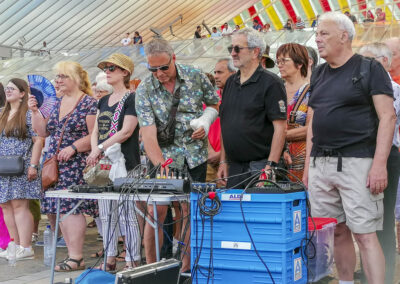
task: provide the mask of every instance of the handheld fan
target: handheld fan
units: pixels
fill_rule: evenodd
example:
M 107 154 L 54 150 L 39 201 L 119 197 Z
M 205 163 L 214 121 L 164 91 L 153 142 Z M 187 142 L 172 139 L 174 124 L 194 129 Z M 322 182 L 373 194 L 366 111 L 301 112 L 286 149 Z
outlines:
M 46 78 L 40 75 L 28 75 L 28 80 L 31 94 L 35 96 L 38 103 L 39 110 L 46 119 L 51 113 L 57 101 L 56 92 L 55 88 L 50 81 Z

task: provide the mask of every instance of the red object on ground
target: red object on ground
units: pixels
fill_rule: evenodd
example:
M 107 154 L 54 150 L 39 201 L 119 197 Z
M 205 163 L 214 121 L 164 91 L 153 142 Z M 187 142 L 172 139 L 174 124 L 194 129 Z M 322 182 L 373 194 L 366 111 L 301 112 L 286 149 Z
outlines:
M 314 217 L 311 219 L 311 217 L 309 217 L 308 220 L 308 231 L 313 231 L 314 229 L 314 224 L 315 223 L 316 230 L 320 230 L 324 228 L 327 225 L 332 223 L 337 224 L 337 219 L 333 218 L 328 218 Z
M 3 212 L 1 208 L 0 209 L 0 248 L 5 249 L 7 248 L 9 241 L 10 243 L 10 238 L 8 230 L 3 217 Z

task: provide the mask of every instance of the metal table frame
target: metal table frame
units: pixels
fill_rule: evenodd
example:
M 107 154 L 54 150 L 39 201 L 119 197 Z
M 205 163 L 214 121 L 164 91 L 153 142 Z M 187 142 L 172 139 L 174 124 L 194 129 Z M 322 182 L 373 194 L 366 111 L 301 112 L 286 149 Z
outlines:
M 154 228 L 155 232 L 156 261 L 160 261 L 158 230 L 157 202 L 187 201 L 189 201 L 188 194 L 140 194 L 125 194 L 121 197 L 121 193 L 78 193 L 67 190 L 59 190 L 55 191 L 48 191 L 45 193 L 45 197 L 57 198 L 56 211 L 56 224 L 52 248 L 53 249 L 52 254 L 51 274 L 50 283 L 53 284 L 54 280 L 55 265 L 56 259 L 57 238 L 58 238 L 59 223 L 75 211 L 85 199 L 128 201 L 143 201 L 153 205 L 154 213 L 154 221 L 150 220 L 134 203 L 134 209 L 139 214 Z M 72 208 L 60 221 L 60 206 L 61 198 L 68 198 L 81 199 L 74 208 Z M 106 265 L 106 259 L 107 255 L 105 250 L 104 257 L 104 265 Z M 109 232 L 110 221 L 107 226 L 107 232 Z

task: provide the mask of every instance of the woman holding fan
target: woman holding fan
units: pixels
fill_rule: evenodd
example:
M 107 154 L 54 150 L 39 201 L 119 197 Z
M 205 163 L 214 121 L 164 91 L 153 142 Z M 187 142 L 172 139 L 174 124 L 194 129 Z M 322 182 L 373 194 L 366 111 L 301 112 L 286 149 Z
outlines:
M 75 184 L 83 184 L 83 170 L 86 165 L 86 158 L 90 149 L 90 134 L 94 126 L 96 110 L 96 101 L 91 96 L 91 88 L 87 72 L 77 62 L 58 62 L 55 67 L 56 76 L 60 91 L 63 95 L 48 118 L 44 119 L 38 110 L 36 98 L 31 95 L 29 99 L 29 107 L 32 111 L 32 117 L 33 127 L 39 136 L 45 137 L 50 136 L 50 143 L 47 155 L 47 160 L 55 156 L 58 161 L 59 179 L 50 190 L 64 190 Z M 68 257 L 56 266 L 56 271 L 66 271 L 81 270 L 85 268 L 83 257 L 83 248 L 86 226 L 86 220 L 83 214 L 91 215 L 95 218 L 98 214 L 97 201 L 86 200 L 70 215 L 63 221 L 60 225 L 68 250 Z M 43 214 L 56 214 L 56 198 L 44 198 L 41 205 Z M 78 199 L 61 199 L 60 212 L 61 216 L 67 213 L 78 203 Z

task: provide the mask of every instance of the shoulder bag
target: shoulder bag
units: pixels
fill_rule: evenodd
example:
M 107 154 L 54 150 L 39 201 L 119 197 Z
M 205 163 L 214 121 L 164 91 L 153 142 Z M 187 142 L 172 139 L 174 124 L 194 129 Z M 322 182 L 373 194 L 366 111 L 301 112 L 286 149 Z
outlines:
M 46 160 L 43 164 L 42 171 L 41 176 L 42 174 L 42 184 L 43 190 L 47 190 L 49 188 L 54 186 L 58 181 L 59 177 L 59 173 L 58 162 L 57 158 L 60 148 L 63 137 L 67 123 L 72 114 L 75 110 L 79 103 L 82 99 L 84 96 L 83 94 L 72 110 L 68 115 L 63 125 L 60 137 L 55 154 L 50 158 Z
M 157 131 L 157 137 L 158 143 L 160 147 L 165 147 L 170 145 L 173 144 L 175 135 L 176 115 L 180 100 L 180 89 L 179 87 L 173 96 L 173 101 L 169 115 L 169 117 L 167 123 L 162 123 L 156 116 L 155 120 Z
M 0 176 L 21 176 L 24 172 L 24 161 L 33 145 L 33 141 L 31 141 L 30 145 L 25 154 L 26 155 L 10 155 L 0 156 Z M 3 139 L 3 134 L 1 134 L 0 138 Z

